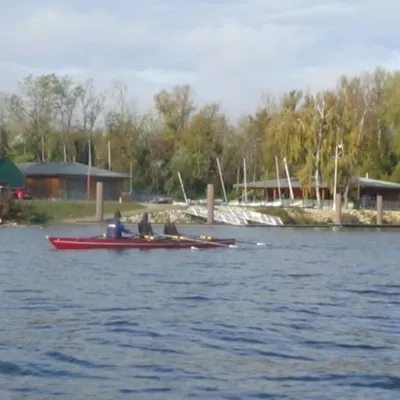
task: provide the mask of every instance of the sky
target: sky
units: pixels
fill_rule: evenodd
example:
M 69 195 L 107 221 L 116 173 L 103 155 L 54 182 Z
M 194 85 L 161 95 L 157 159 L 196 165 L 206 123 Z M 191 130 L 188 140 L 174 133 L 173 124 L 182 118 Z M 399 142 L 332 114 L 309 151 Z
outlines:
M 260 105 L 266 93 L 278 94 L 294 88 L 314 91 L 334 86 L 340 74 L 356 74 L 380 66 L 391 69 L 400 68 L 400 32 L 398 28 L 400 2 L 392 0 L 321 1 L 317 0 L 149 0 L 145 1 L 131 0 L 48 0 L 21 0 L 17 1 L 3 0 L 0 16 L 0 91 L 14 91 L 20 79 L 29 74 L 37 75 L 50 72 L 82 79 L 93 77 L 99 90 L 109 88 L 113 80 L 120 80 L 127 84 L 130 98 L 143 110 L 151 107 L 153 95 L 158 91 L 180 84 L 189 84 L 193 87 L 195 99 L 200 102 L 218 101 L 229 115 L 236 115 L 252 112 Z

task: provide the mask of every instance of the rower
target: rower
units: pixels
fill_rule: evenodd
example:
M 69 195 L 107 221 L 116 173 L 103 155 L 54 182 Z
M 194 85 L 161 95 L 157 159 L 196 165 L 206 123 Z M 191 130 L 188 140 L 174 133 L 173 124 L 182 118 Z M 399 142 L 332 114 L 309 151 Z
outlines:
M 165 222 L 163 233 L 164 235 L 175 236 L 179 236 L 179 233 L 175 224 L 171 219 L 169 215 L 167 218 L 166 224 Z
M 106 236 L 107 239 L 119 239 L 123 238 L 122 233 L 131 234 L 133 233 L 130 230 L 126 229 L 124 225 L 121 220 L 121 214 L 119 210 L 117 210 L 114 215 L 114 217 L 109 223 L 107 227 Z
M 154 233 L 152 229 L 152 227 L 148 220 L 148 214 L 149 213 L 145 212 L 142 217 L 141 221 L 138 224 L 138 232 L 141 237 L 154 235 Z

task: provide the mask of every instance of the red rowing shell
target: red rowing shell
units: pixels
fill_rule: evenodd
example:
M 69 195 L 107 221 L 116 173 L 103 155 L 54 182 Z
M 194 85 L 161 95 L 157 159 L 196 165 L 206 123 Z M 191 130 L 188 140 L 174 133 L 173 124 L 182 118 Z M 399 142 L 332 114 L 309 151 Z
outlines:
M 194 240 L 187 239 L 173 240 L 164 240 L 156 239 L 152 240 L 131 238 L 121 239 L 91 238 L 69 237 L 48 237 L 48 239 L 55 248 L 59 250 L 73 250 L 96 249 L 182 249 L 194 247 L 199 248 L 208 248 L 223 247 L 235 245 L 235 239 L 223 239 L 201 240 L 202 239 Z

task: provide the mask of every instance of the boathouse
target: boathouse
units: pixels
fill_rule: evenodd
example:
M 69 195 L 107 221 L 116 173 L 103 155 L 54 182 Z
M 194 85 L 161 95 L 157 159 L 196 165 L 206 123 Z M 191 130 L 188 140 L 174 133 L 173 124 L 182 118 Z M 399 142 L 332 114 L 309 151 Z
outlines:
M 296 178 L 291 178 L 289 183 L 289 179 L 277 179 L 249 182 L 246 185 L 248 191 L 254 191 L 256 192 L 265 199 L 271 201 L 279 199 L 279 189 L 283 199 L 290 199 L 290 186 L 291 185 L 294 197 L 294 199 L 306 199 L 304 198 L 312 199 L 316 197 L 315 192 L 315 182 L 311 182 L 310 187 L 306 187 Z M 321 199 L 329 199 L 331 196 L 331 192 L 330 185 L 324 181 L 320 181 L 320 195 Z M 234 184 L 234 188 L 244 190 L 244 183 Z
M 351 182 L 351 190 L 349 196 L 354 202 L 355 208 L 370 208 L 374 209 L 377 196 L 382 195 L 385 209 L 400 209 L 400 183 L 379 180 L 366 177 L 354 177 Z M 246 183 L 247 192 L 254 191 L 260 197 L 269 201 L 274 201 L 279 199 L 279 187 L 280 189 L 282 198 L 285 202 L 290 199 L 290 187 L 288 179 L 275 179 L 271 180 L 258 181 Z M 293 190 L 294 200 L 299 200 L 306 201 L 308 206 L 314 205 L 316 196 L 315 191 L 315 184 L 314 180 L 307 188 L 303 187 L 297 178 L 291 178 L 290 182 Z M 327 206 L 332 202 L 332 190 L 331 185 L 324 181 L 320 181 L 320 196 L 324 205 Z M 244 183 L 234 184 L 234 188 L 244 190 Z M 339 185 L 338 188 L 342 193 L 345 189 Z
M 96 182 L 102 182 L 104 190 L 104 200 L 118 200 L 122 194 L 125 181 L 130 178 L 128 174 L 109 171 L 79 163 L 30 163 L 17 164 L 19 169 L 25 177 L 25 183 L 34 198 L 45 199 L 88 200 L 94 200 L 96 196 Z

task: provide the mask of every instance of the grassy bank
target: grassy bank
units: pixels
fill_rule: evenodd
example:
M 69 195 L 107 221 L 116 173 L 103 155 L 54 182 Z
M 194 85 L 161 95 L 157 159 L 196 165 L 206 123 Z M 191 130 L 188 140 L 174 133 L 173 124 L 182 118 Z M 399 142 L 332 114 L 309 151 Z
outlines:
M 55 201 L 35 200 L 27 201 L 15 200 L 4 197 L 0 199 L 0 216 L 7 222 L 13 222 L 31 224 L 37 224 L 56 223 L 68 220 L 76 220 L 95 217 L 96 211 L 96 203 L 84 201 Z M 104 214 L 112 214 L 117 208 L 123 213 L 127 211 L 132 211 L 144 208 L 140 204 L 132 202 L 121 203 L 117 202 L 107 201 L 104 204 Z
M 32 211 L 40 221 L 37 221 L 43 223 L 54 222 L 61 222 L 66 220 L 81 219 L 93 217 L 96 215 L 96 202 L 78 201 L 55 201 L 34 200 L 29 201 Z M 114 213 L 118 208 L 122 213 L 125 211 L 131 211 L 143 208 L 143 206 L 137 203 L 129 202 L 122 203 L 110 201 L 106 201 L 104 204 L 104 214 L 109 214 Z

